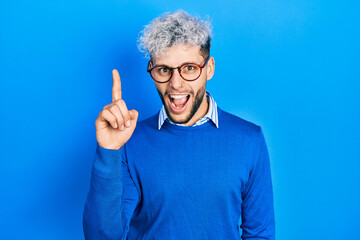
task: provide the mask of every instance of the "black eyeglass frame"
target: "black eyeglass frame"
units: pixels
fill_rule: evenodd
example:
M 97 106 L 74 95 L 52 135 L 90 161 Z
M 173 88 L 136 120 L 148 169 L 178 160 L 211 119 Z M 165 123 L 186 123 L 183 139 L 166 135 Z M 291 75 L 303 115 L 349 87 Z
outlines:
M 155 66 L 150 69 L 149 68 L 150 64 L 152 60 L 150 60 L 148 64 L 147 71 L 150 75 L 152 79 L 156 82 L 161 83 L 165 83 L 169 81 L 172 77 L 175 68 L 176 69 L 177 69 L 181 78 L 187 81 L 194 81 L 198 79 L 201 75 L 202 74 L 202 70 L 206 65 L 209 59 L 210 59 L 210 55 L 202 66 L 198 64 L 194 63 L 190 63 L 188 62 L 181 65 L 177 67 L 172 68 L 168 66 L 164 65 Z M 185 79 L 182 75 L 181 72 L 181 67 L 188 64 L 192 64 L 197 66 L 200 68 L 200 72 L 199 76 L 194 79 L 190 80 Z M 170 76 L 168 80 L 163 82 L 159 81 L 158 81 L 153 77 L 151 73 L 153 69 L 159 67 L 163 67 L 161 66 L 167 67 L 171 72 Z

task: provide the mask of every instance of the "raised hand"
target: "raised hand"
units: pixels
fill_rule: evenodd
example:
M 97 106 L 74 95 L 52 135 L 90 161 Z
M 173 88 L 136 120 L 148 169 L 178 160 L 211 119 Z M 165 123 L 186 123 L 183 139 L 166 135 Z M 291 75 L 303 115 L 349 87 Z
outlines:
M 119 149 L 129 140 L 133 133 L 136 126 L 137 121 L 138 117 L 138 112 L 135 110 L 128 110 L 124 100 L 122 100 L 121 84 L 120 77 L 118 72 L 115 68 L 112 72 L 113 76 L 112 100 L 111 104 L 105 106 L 99 115 L 95 122 L 96 130 L 96 137 L 99 145 L 104 148 L 111 149 Z

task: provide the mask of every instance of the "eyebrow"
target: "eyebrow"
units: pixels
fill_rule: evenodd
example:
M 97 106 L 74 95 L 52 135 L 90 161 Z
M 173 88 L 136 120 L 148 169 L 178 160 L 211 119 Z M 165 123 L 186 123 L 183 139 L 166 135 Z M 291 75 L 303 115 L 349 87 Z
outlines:
M 184 62 L 177 66 L 175 67 L 181 66 L 185 64 L 190 64 L 188 63 L 195 64 L 200 65 L 200 64 L 194 61 L 187 61 L 189 62 Z M 163 66 L 170 67 L 171 69 L 171 66 L 164 64 L 158 64 L 160 65 L 156 64 L 155 63 L 154 67 Z

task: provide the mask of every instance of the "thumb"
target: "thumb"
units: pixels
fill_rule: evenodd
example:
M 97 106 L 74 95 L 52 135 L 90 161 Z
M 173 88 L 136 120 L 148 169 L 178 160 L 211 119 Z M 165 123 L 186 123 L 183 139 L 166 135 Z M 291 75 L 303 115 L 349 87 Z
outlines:
M 132 120 L 133 120 L 137 121 L 139 113 L 134 109 L 129 111 L 131 119 Z

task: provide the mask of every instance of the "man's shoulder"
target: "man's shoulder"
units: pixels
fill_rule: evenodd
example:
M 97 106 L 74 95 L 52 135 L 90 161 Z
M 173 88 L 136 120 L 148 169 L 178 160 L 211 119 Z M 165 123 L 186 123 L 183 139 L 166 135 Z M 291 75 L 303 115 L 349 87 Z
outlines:
M 154 115 L 146 118 L 142 120 L 138 120 L 134 131 L 131 137 L 127 143 L 126 142 L 127 147 L 132 146 L 138 146 L 138 144 L 145 140 L 145 141 L 150 138 L 155 138 L 158 131 L 157 127 L 158 115 Z
M 231 131 L 235 134 L 241 133 L 246 135 L 255 137 L 259 135 L 261 131 L 261 127 L 258 125 L 243 118 L 223 110 L 218 107 L 219 115 L 219 127 L 224 129 L 225 130 Z
M 159 112 L 157 112 L 157 113 L 151 116 L 137 122 L 137 124 L 136 129 L 141 130 L 139 129 L 143 130 L 147 129 L 150 130 L 157 130 L 158 126 L 158 120 Z

